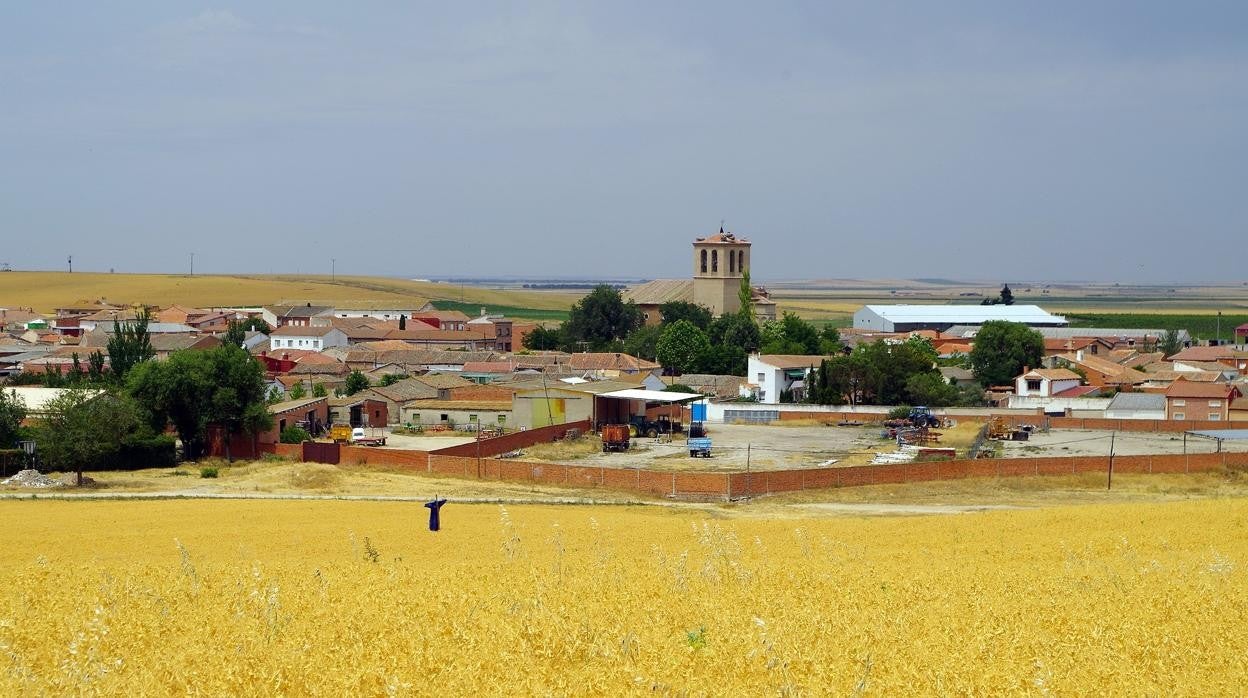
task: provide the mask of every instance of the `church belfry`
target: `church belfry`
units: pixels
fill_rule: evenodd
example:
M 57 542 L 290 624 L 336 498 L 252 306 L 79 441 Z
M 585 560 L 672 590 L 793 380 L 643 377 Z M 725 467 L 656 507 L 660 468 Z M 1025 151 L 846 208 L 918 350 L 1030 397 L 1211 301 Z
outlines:
M 750 269 L 749 254 L 751 243 L 743 238 L 737 238 L 733 233 L 724 231 L 722 226 L 717 234 L 703 238 L 698 238 L 693 242 L 694 254 L 693 301 L 710 309 L 715 316 L 734 313 L 741 308 L 738 294 L 743 274 Z

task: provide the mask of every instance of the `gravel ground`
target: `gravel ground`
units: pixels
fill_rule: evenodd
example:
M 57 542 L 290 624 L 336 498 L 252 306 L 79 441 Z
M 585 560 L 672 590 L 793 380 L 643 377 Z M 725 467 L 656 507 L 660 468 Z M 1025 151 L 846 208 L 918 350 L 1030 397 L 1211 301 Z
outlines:
M 1182 433 L 1118 432 L 1103 430 L 1075 430 L 1063 429 L 1042 433 L 1033 433 L 1027 442 L 1002 442 L 1003 457 L 1080 456 L 1100 456 L 1109 454 L 1112 435 L 1114 452 L 1118 455 L 1184 454 L 1184 438 Z M 1217 450 L 1216 441 L 1188 436 L 1186 445 L 1187 453 L 1211 453 Z M 1248 441 L 1233 442 L 1229 441 L 1222 445 L 1224 451 L 1248 451 Z

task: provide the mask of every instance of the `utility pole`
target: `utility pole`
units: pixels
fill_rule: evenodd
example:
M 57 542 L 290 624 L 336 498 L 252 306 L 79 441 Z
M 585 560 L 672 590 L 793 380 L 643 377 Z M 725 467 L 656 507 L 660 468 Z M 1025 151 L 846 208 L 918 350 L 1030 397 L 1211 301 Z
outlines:
M 72 255 L 69 255 L 67 260 L 69 273 L 72 273 Z
M 1114 446 L 1116 431 L 1111 433 L 1111 443 L 1107 475 L 1107 490 L 1113 489 L 1112 488 L 1113 458 L 1114 458 Z
M 331 258 L 331 282 L 336 281 L 336 258 Z
M 1221 345 L 1220 325 L 1221 315 L 1221 310 L 1217 311 L 1216 331 L 1216 335 L 1217 345 Z
M 190 251 L 189 256 L 190 260 L 189 269 L 189 273 L 192 277 L 194 274 L 194 261 L 195 253 Z
M 750 469 L 751 461 L 751 456 L 752 442 L 747 444 L 747 459 L 746 468 L 747 480 L 745 498 L 748 499 L 752 497 L 752 478 Z

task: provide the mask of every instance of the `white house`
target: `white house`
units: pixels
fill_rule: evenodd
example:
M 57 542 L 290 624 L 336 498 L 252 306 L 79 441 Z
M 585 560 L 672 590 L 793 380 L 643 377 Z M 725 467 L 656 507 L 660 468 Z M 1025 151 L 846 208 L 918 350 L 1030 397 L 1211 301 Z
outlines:
M 766 404 L 779 404 L 781 393 L 792 390 L 800 392 L 805 386 L 804 382 L 811 369 L 819 366 L 826 357 L 815 355 L 754 355 L 749 356 L 747 364 L 747 379 L 750 384 L 756 386 L 758 402 Z
M 300 349 L 320 352 L 329 347 L 344 347 L 348 345 L 347 335 L 342 331 L 332 327 L 290 326 L 286 326 L 273 330 L 270 335 L 270 349 Z
M 1031 370 L 1021 375 L 1016 378 L 1015 395 L 1022 397 L 1052 397 L 1081 385 L 1081 376 L 1068 369 L 1060 368 L 1058 369 L 1039 369 Z

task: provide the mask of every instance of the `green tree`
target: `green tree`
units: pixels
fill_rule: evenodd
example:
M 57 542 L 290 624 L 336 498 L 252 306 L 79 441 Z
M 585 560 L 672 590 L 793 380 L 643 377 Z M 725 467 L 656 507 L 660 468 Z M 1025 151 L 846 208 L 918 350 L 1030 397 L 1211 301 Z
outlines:
M 328 397 L 328 391 L 326 387 L 323 383 L 318 382 L 314 384 L 312 392 L 312 397 Z
M 987 386 L 1010 384 L 1021 373 L 1024 366 L 1038 367 L 1044 354 L 1044 341 L 1042 335 L 1024 324 L 998 320 L 986 322 L 976 334 L 970 356 L 972 370 L 982 385 Z
M 820 364 L 808 377 L 807 401 L 819 404 L 871 404 L 875 399 L 877 387 L 880 381 L 878 368 L 870 361 L 865 350 L 856 350 L 849 355 L 839 355 L 829 359 L 824 359 Z
M 14 391 L 0 389 L 0 448 L 14 448 L 20 437 L 21 424 L 28 414 L 24 400 Z
M 819 334 L 820 345 L 819 350 L 821 354 L 828 355 L 839 354 L 844 348 L 844 344 L 837 328 L 831 325 L 826 325 Z
M 345 381 L 344 388 L 347 395 L 353 395 L 370 387 L 371 384 L 368 378 L 360 371 L 354 369 L 347 377 Z
M 527 349 L 536 351 L 549 350 L 558 350 L 563 344 L 563 336 L 560 329 L 539 326 L 528 332 L 524 337 L 522 344 Z
M 242 321 L 244 330 L 247 331 L 255 331 L 267 335 L 272 332 L 272 328 L 261 317 L 251 317 Z
M 198 460 L 204 452 L 208 424 L 219 424 L 230 436 L 244 432 L 253 433 L 272 424 L 265 404 L 264 373 L 260 364 L 243 349 L 224 345 L 205 351 L 176 351 L 167 361 L 143 363 L 136 367 L 127 382 L 128 388 L 153 430 L 159 432 L 171 423 L 182 442 L 184 457 L 188 460 Z M 227 457 L 231 456 L 226 439 Z
M 763 340 L 761 352 L 765 354 L 815 355 L 821 354 L 822 344 L 818 330 L 810 323 L 790 312 L 785 312 L 781 320 L 764 323 L 762 330 Z
M 658 342 L 665 328 L 659 325 L 642 326 L 630 334 L 624 341 L 624 349 L 626 353 L 636 357 L 652 361 L 656 359 Z
M 271 405 L 283 401 L 284 395 L 280 388 L 276 386 L 272 386 L 269 390 L 266 397 L 266 402 Z
M 298 426 L 291 425 L 281 431 L 279 438 L 280 442 L 284 444 L 298 444 L 311 439 L 310 434 L 304 429 Z
M 738 346 L 729 344 L 711 343 L 703 353 L 698 356 L 694 372 L 716 375 L 728 375 L 744 377 L 747 371 L 748 363 L 748 356 L 745 350 Z
M 642 311 L 631 302 L 625 302 L 618 289 L 606 284 L 601 284 L 572 306 L 569 317 L 563 328 L 567 344 L 576 349 L 584 348 L 590 351 L 605 351 L 617 346 L 622 346 L 621 341 L 643 324 Z
M 755 322 L 755 317 L 753 305 L 753 291 L 750 272 L 744 269 L 738 290 L 738 296 L 739 306 L 738 315 L 751 322 Z
M 752 317 L 748 319 L 738 314 L 717 317 L 712 323 L 708 334 L 712 344 L 716 346 L 726 345 L 738 348 L 746 354 L 759 351 L 763 343 L 761 331 L 759 326 Z M 739 372 L 724 373 L 720 375 L 744 375 L 744 368 Z
M 936 407 L 943 407 L 956 404 L 959 397 L 958 389 L 946 382 L 939 373 L 928 372 L 913 374 L 907 379 L 905 389 L 909 404 Z
M 1159 344 L 1158 350 L 1163 353 L 1165 357 L 1169 357 L 1179 352 L 1183 348 L 1179 332 L 1176 328 L 1171 328 L 1166 330 Z
M 114 394 L 78 389 L 69 389 L 45 405 L 45 413 L 35 434 L 42 460 L 56 470 L 76 471 L 77 483 L 81 486 L 83 469 L 99 469 L 106 460 L 120 451 L 123 439 L 134 432 L 138 424 L 134 409 L 128 401 Z
M 288 398 L 291 400 L 297 400 L 305 398 L 307 395 L 307 391 L 302 381 L 296 383 L 288 389 Z
M 253 434 L 268 428 L 273 424 L 265 402 L 264 370 L 261 364 L 244 349 L 231 345 L 218 347 L 202 353 L 206 355 L 216 379 L 208 392 L 209 398 L 208 423 L 221 425 L 226 433 L 224 444 L 227 461 L 232 462 L 231 437 L 244 433 Z
M 246 335 L 247 331 L 243 321 L 231 320 L 228 324 L 227 330 L 223 338 L 223 344 L 235 347 L 241 347 L 246 339 Z
M 392 385 L 404 379 L 404 376 L 396 373 L 390 373 L 382 376 L 379 384 L 384 387 Z
M 999 302 L 1003 305 L 1014 305 L 1014 296 L 1008 284 L 1004 284 L 999 295 Z
M 700 357 L 711 348 L 710 342 L 706 334 L 690 321 L 678 320 L 665 328 L 658 342 L 656 354 L 658 362 L 665 368 L 677 374 L 689 372 L 695 367 Z
M 679 320 L 687 320 L 703 331 L 708 331 L 713 318 L 711 311 L 705 307 L 694 303 L 683 301 L 671 301 L 661 305 L 659 309 L 662 325 L 669 325 Z
M 402 314 L 401 313 L 398 324 L 399 326 L 399 330 L 402 331 L 407 329 L 407 319 L 406 315 Z
M 94 385 L 100 385 L 104 380 L 104 376 L 106 360 L 102 352 L 97 349 L 90 354 L 88 358 L 88 381 Z
M 148 329 L 151 317 L 149 312 L 145 307 L 132 322 L 120 323 L 114 320 L 114 330 L 108 341 L 108 354 L 112 376 L 119 383 L 124 383 L 131 369 L 137 365 L 153 358 L 155 354 L 151 344 Z

